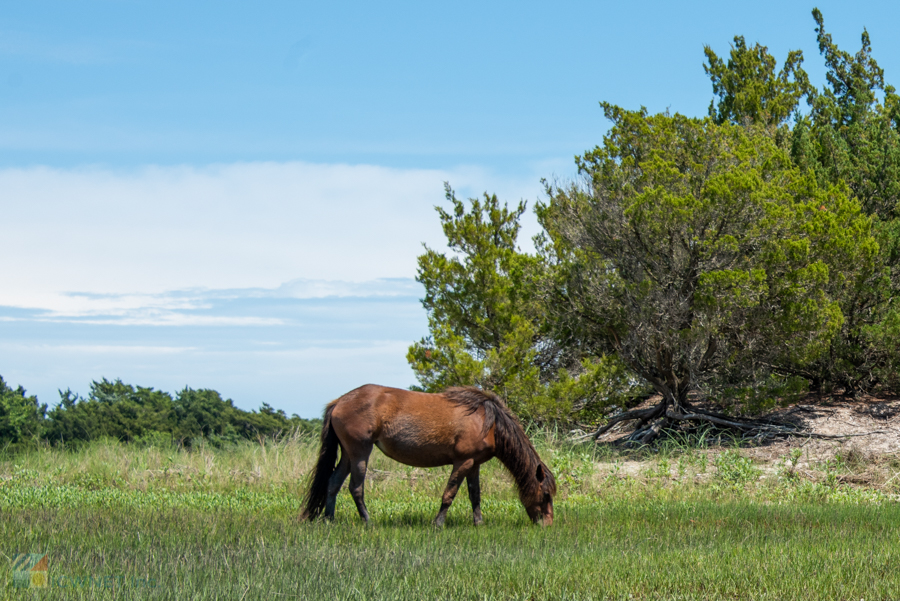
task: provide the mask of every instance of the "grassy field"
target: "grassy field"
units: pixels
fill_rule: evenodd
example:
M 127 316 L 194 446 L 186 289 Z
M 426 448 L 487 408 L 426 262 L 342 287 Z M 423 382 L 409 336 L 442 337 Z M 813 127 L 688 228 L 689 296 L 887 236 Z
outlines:
M 99 599 L 867 599 L 900 599 L 900 509 L 890 475 L 877 487 L 851 487 L 841 482 L 845 474 L 859 468 L 845 461 L 820 466 L 820 477 L 798 473 L 799 453 L 788 453 L 772 467 L 754 463 L 739 449 L 706 449 L 680 445 L 649 456 L 636 456 L 562 442 L 544 434 L 535 443 L 561 482 L 554 525 L 546 530 L 529 524 L 512 485 L 495 461 L 482 473 L 484 528 L 473 528 L 464 491 L 457 500 L 442 531 L 430 526 L 448 471 L 411 469 L 374 454 L 366 494 L 374 525 L 362 527 L 347 492 L 341 492 L 335 524 L 298 524 L 303 477 L 313 462 L 314 444 L 302 439 L 187 451 L 166 447 L 131 447 L 114 442 L 97 443 L 78 451 L 43 449 L 0 459 L 0 552 L 10 559 L 17 553 L 49 553 L 49 589 L 34 591 L 13 588 L 10 569 L 0 574 L 0 598 Z M 886 474 L 900 469 L 895 460 L 884 460 Z

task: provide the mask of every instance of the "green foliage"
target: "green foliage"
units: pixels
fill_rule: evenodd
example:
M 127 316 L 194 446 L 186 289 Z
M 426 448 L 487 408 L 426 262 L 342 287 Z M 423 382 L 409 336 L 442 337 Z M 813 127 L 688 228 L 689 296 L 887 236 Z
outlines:
M 798 463 L 803 453 L 802 448 L 793 448 L 788 455 L 783 457 L 778 469 L 779 478 L 791 482 L 796 481 L 799 477 L 797 470 Z
M 0 376 L 0 445 L 18 444 L 36 437 L 40 434 L 41 424 L 47 409 L 46 405 L 40 405 L 35 396 L 27 396 L 24 388 L 20 385 L 15 389 L 9 387 Z
M 796 163 L 814 172 L 821 184 L 846 184 L 868 214 L 884 219 L 892 219 L 897 216 L 898 201 L 900 197 L 900 136 L 896 129 L 898 122 L 898 98 L 893 87 L 885 84 L 883 71 L 871 55 L 871 44 L 867 31 L 862 32 L 862 49 L 854 55 L 839 49 L 825 29 L 822 14 L 814 9 L 813 14 L 817 23 L 817 40 L 827 68 L 828 83 L 820 93 L 813 92 L 810 96 L 811 114 L 799 121 L 793 132 L 793 157 Z M 878 100 L 881 93 L 884 103 Z
M 519 251 L 516 245 L 520 226 L 518 220 L 527 208 L 523 201 L 511 210 L 494 196 L 485 195 L 483 200 L 471 199 L 469 211 L 462 201 L 458 200 L 449 185 L 445 184 L 446 199 L 452 206 L 451 212 L 436 206 L 448 246 L 455 255 L 447 256 L 426 247 L 426 252 L 419 257 L 418 280 L 427 289 L 423 304 L 435 324 L 454 324 L 454 331 L 474 353 L 484 354 L 501 346 L 510 333 L 518 329 L 523 318 L 532 318 L 536 311 L 536 279 L 540 268 L 536 259 Z
M 113 382 L 103 379 L 99 382 L 92 382 L 89 399 L 76 401 L 68 391 L 61 395 L 66 401 L 50 412 L 50 424 L 63 423 L 71 418 L 73 438 L 78 438 L 76 432 L 83 432 L 86 440 L 108 437 L 126 441 L 131 441 L 150 432 L 171 431 L 175 425 L 171 396 L 167 393 L 149 388 L 124 384 L 120 379 Z M 48 437 L 52 439 L 67 440 L 64 432 L 51 429 Z
M 741 485 L 758 479 L 761 473 L 759 469 L 754 466 L 750 458 L 740 455 L 737 451 L 729 449 L 718 454 L 715 459 L 715 464 L 717 469 L 716 476 L 719 480 L 731 485 Z
M 540 296 L 542 280 L 547 277 L 547 267 L 539 258 L 519 251 L 516 244 L 525 205 L 522 201 L 512 210 L 493 196 L 485 195 L 483 200 L 471 199 L 468 208 L 446 185 L 446 197 L 452 209 L 437 208 L 451 253 L 447 255 L 428 249 L 419 257 L 418 279 L 427 291 L 422 303 L 428 312 L 430 336 L 410 346 L 407 358 L 419 381 L 418 389 L 435 393 L 451 386 L 473 385 L 491 389 L 506 399 L 511 408 L 524 417 L 540 421 L 570 419 L 577 411 L 588 417 L 613 404 L 621 404 L 634 386 L 622 365 L 612 357 L 584 355 L 554 343 Z
M 804 378 L 797 376 L 784 376 L 774 373 L 770 373 L 755 382 L 743 382 L 724 387 L 720 399 L 720 404 L 736 413 L 751 415 L 765 413 L 779 406 L 784 406 L 801 401 L 808 392 L 808 381 Z
M 249 411 L 237 410 L 238 415 L 234 423 L 240 436 L 249 439 L 258 439 L 262 437 L 276 437 L 289 434 L 294 430 L 300 433 L 319 435 L 321 428 L 321 420 L 304 420 L 295 416 L 288 418 L 283 410 L 274 408 L 264 401 L 258 411 Z
M 63 442 L 78 440 L 82 441 L 108 437 L 130 442 L 150 432 L 172 431 L 174 425 L 172 399 L 170 394 L 148 388 L 127 385 L 118 380 L 112 382 L 104 378 L 99 382 L 92 382 L 90 396 L 86 399 L 73 394 L 70 390 L 61 393 L 61 403 L 49 411 L 45 435 L 49 440 Z
M 799 330 L 780 317 L 799 321 L 807 331 L 817 317 L 830 313 L 833 325 L 838 324 L 830 340 L 820 336 L 813 344 L 804 343 L 765 361 L 767 371 L 775 370 L 782 378 L 804 378 L 812 389 L 823 391 L 841 388 L 849 392 L 897 386 L 900 363 L 896 344 L 900 291 L 900 209 L 900 97 L 884 78 L 884 72 L 873 57 L 870 36 L 863 30 L 860 49 L 855 55 L 840 49 L 826 30 L 821 11 L 814 9 L 818 45 L 825 63 L 827 83 L 821 91 L 810 86 L 801 51 L 790 51 L 780 70 L 766 47 L 758 43 L 750 47 L 743 36 L 735 36 L 727 62 L 706 45 L 704 68 L 711 81 L 715 98 L 710 105 L 709 116 L 718 124 L 743 125 L 752 136 L 769 135 L 779 147 L 789 149 L 791 160 L 803 175 L 814 180 L 819 191 L 837 190 L 833 197 L 851 199 L 873 220 L 864 236 L 863 260 L 855 267 L 848 264 L 860 256 L 845 253 L 847 240 L 822 251 L 820 258 L 827 271 L 815 266 L 804 273 L 805 283 L 795 282 L 793 286 L 818 288 L 823 296 L 820 301 L 797 304 L 772 320 L 772 330 L 791 339 Z M 710 302 L 723 304 L 724 312 L 736 316 L 767 300 L 771 278 L 751 269 L 703 275 L 701 284 L 711 289 Z M 737 395 L 758 408 L 773 376 L 762 373 L 754 362 L 751 376 L 744 374 Z M 660 236 L 691 208 L 663 202 L 659 214 L 641 215 L 643 220 L 657 220 L 656 229 L 644 228 L 647 236 Z M 620 171 L 628 173 L 628 155 L 643 166 L 653 162 L 647 144 L 630 147 L 627 141 L 612 154 L 623 160 Z M 816 240 L 810 248 L 799 246 L 782 256 L 790 258 L 817 250 Z M 723 187 L 740 196 L 742 184 L 736 181 L 723 181 Z M 587 154 L 580 167 L 600 171 Z M 810 113 L 801 113 L 798 102 L 806 97 Z M 827 297 L 834 305 L 822 313 L 822 300 Z M 659 186 L 670 186 L 665 173 L 660 173 Z M 621 143 L 611 137 L 606 143 L 607 149 Z M 729 290 L 734 294 L 725 301 L 722 292 Z M 833 213 L 828 202 L 819 207 Z M 704 165 L 695 160 L 693 169 Z M 834 215 L 838 221 L 847 215 Z M 661 146 L 670 143 L 660 138 Z
M 863 30 L 860 50 L 854 55 L 840 49 L 826 30 L 821 12 L 814 9 L 818 46 L 827 66 L 827 84 L 822 91 L 809 94 L 811 113 L 798 121 L 792 133 L 792 158 L 798 166 L 816 177 L 820 185 L 846 186 L 865 212 L 873 218 L 873 230 L 880 249 L 872 264 L 852 278 L 832 286 L 829 292 L 840 304 L 845 320 L 828 353 L 795 374 L 806 376 L 818 390 L 840 388 L 853 393 L 879 386 L 896 387 L 895 373 L 900 366 L 897 354 L 899 337 L 891 324 L 896 323 L 898 308 L 894 300 L 900 291 L 900 226 L 898 208 L 900 200 L 900 134 L 898 130 L 900 101 L 893 87 L 885 83 L 883 71 L 873 57 L 869 34 Z
M 584 358 L 575 374 L 564 368 L 558 371 L 555 379 L 550 381 L 540 392 L 533 402 L 544 408 L 542 414 L 550 414 L 554 409 L 561 420 L 567 417 L 590 423 L 597 422 L 612 409 L 628 405 L 643 389 L 635 380 L 634 376 L 616 355 L 607 354 L 595 359 Z
M 590 449 L 561 445 L 556 445 L 548 462 L 559 486 L 564 494 L 572 495 L 580 492 L 590 494 L 593 488 L 592 478 L 595 472 L 595 464 L 593 455 Z
M 577 159 L 584 183 L 563 188 L 548 187 L 550 202 L 539 207 L 539 218 L 553 240 L 566 277 L 554 307 L 584 348 L 614 348 L 627 365 L 667 398 L 684 401 L 689 390 L 757 376 L 764 363 L 805 364 L 825 352 L 844 319 L 827 286 L 851 280 L 870 267 L 878 248 L 868 219 L 861 215 L 858 204 L 840 187 L 822 188 L 792 165 L 789 156 L 764 130 L 664 114 L 650 115 L 604 104 L 606 115 L 614 123 L 601 146 Z
M 539 265 L 534 258 L 518 251 L 516 245 L 519 228 L 518 219 L 525 210 L 523 201 L 512 211 L 494 196 L 485 195 L 484 200 L 470 199 L 470 210 L 445 184 L 446 198 L 452 207 L 450 212 L 436 206 L 452 254 L 448 256 L 428 248 L 419 258 L 418 280 L 427 290 L 422 304 L 428 312 L 430 336 L 410 346 L 407 358 L 416 375 L 422 390 L 437 392 L 451 386 L 478 385 L 504 394 L 511 405 L 521 411 L 520 395 L 526 395 L 538 385 L 540 369 L 536 362 L 537 314 L 535 281 L 539 274 Z
M 175 418 L 177 425 L 173 433 L 176 438 L 189 442 L 201 437 L 216 441 L 225 440 L 230 441 L 236 439 L 238 434 L 234 424 L 239 410 L 234 407 L 231 400 L 224 401 L 218 392 L 211 390 L 195 390 L 186 388 L 178 393 L 173 405 Z
M 775 74 L 776 59 L 768 53 L 767 47 L 757 44 L 749 49 L 743 36 L 735 36 L 727 64 L 707 45 L 704 49 L 708 63 L 703 66 L 713 85 L 713 92 L 720 98 L 717 106 L 714 101 L 710 103 L 709 114 L 717 123 L 750 123 L 773 127 L 781 126 L 794 112 L 801 98 L 809 94 L 811 90 L 807 74 L 802 68 L 803 56 L 801 50 L 790 51 L 780 72 Z
M 296 416 L 288 417 L 264 402 L 259 411 L 245 411 L 235 407 L 230 399 L 226 400 L 216 391 L 185 388 L 173 399 L 170 394 L 149 388 L 125 384 L 121 380 L 92 382 L 89 398 L 83 398 L 69 390 L 60 393 L 60 403 L 48 412 L 46 405 L 39 405 L 36 397 L 26 397 L 24 389 L 12 390 L 0 379 L 0 443 L 21 443 L 25 441 L 43 439 L 52 443 L 81 444 L 90 441 L 109 439 L 149 446 L 167 446 L 175 444 L 190 447 L 202 439 L 213 444 L 233 443 L 242 439 L 256 440 L 262 437 L 275 437 L 288 434 L 317 435 L 321 427 L 321 420 L 304 420 Z

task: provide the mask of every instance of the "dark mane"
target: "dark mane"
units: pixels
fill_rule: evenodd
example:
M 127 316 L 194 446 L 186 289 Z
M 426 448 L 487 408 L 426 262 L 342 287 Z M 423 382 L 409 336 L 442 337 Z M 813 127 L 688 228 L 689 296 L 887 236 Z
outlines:
M 485 411 L 484 434 L 494 427 L 495 455 L 511 473 L 518 488 L 521 500 L 536 498 L 545 491 L 551 495 L 556 495 L 556 484 L 553 475 L 540 459 L 517 417 L 511 412 L 504 401 L 494 393 L 473 387 L 454 387 L 444 391 L 443 395 L 452 402 L 464 407 L 472 414 L 483 406 Z M 543 482 L 536 477 L 540 465 L 545 476 Z
M 443 392 L 443 396 L 455 404 L 466 408 L 468 414 L 473 414 L 480 408 L 485 407 L 485 419 L 482 434 L 486 434 L 495 423 L 498 407 L 508 412 L 505 402 L 493 392 L 484 390 L 474 387 L 450 387 Z

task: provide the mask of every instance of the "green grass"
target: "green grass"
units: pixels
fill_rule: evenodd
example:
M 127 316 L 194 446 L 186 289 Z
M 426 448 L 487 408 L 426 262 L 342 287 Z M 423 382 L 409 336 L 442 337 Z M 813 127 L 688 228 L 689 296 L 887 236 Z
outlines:
M 340 494 L 335 524 L 298 524 L 302 476 L 312 463 L 315 448 L 302 440 L 185 452 L 100 443 L 74 453 L 45 449 L 0 460 L 0 554 L 49 552 L 51 588 L 36 593 L 47 599 L 867 599 L 900 599 L 900 506 L 889 493 L 800 478 L 768 477 L 734 450 L 705 461 L 689 450 L 654 457 L 638 475 L 625 475 L 610 467 L 629 458 L 545 438 L 537 441 L 539 450 L 557 472 L 561 485 L 554 526 L 544 529 L 530 525 L 507 476 L 494 464 L 483 475 L 485 527 L 474 529 L 464 491 L 459 496 L 442 531 L 431 526 L 447 470 L 414 470 L 376 455 L 366 497 L 374 524 L 364 528 L 346 491 Z M 34 598 L 36 592 L 10 588 L 10 572 L 0 570 L 0 600 Z

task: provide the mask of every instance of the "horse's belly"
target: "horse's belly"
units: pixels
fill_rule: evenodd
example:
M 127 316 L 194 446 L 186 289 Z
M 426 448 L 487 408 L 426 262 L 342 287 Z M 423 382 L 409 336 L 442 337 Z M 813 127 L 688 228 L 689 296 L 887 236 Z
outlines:
M 419 444 L 415 442 L 395 438 L 378 440 L 374 443 L 385 455 L 401 463 L 416 467 L 435 467 L 454 463 L 454 456 L 452 452 L 452 447 L 441 445 Z
M 460 433 L 450 419 L 434 419 L 434 416 L 411 415 L 407 414 L 395 417 L 385 422 L 374 443 L 389 457 L 404 464 L 420 467 L 433 467 L 455 463 Z

